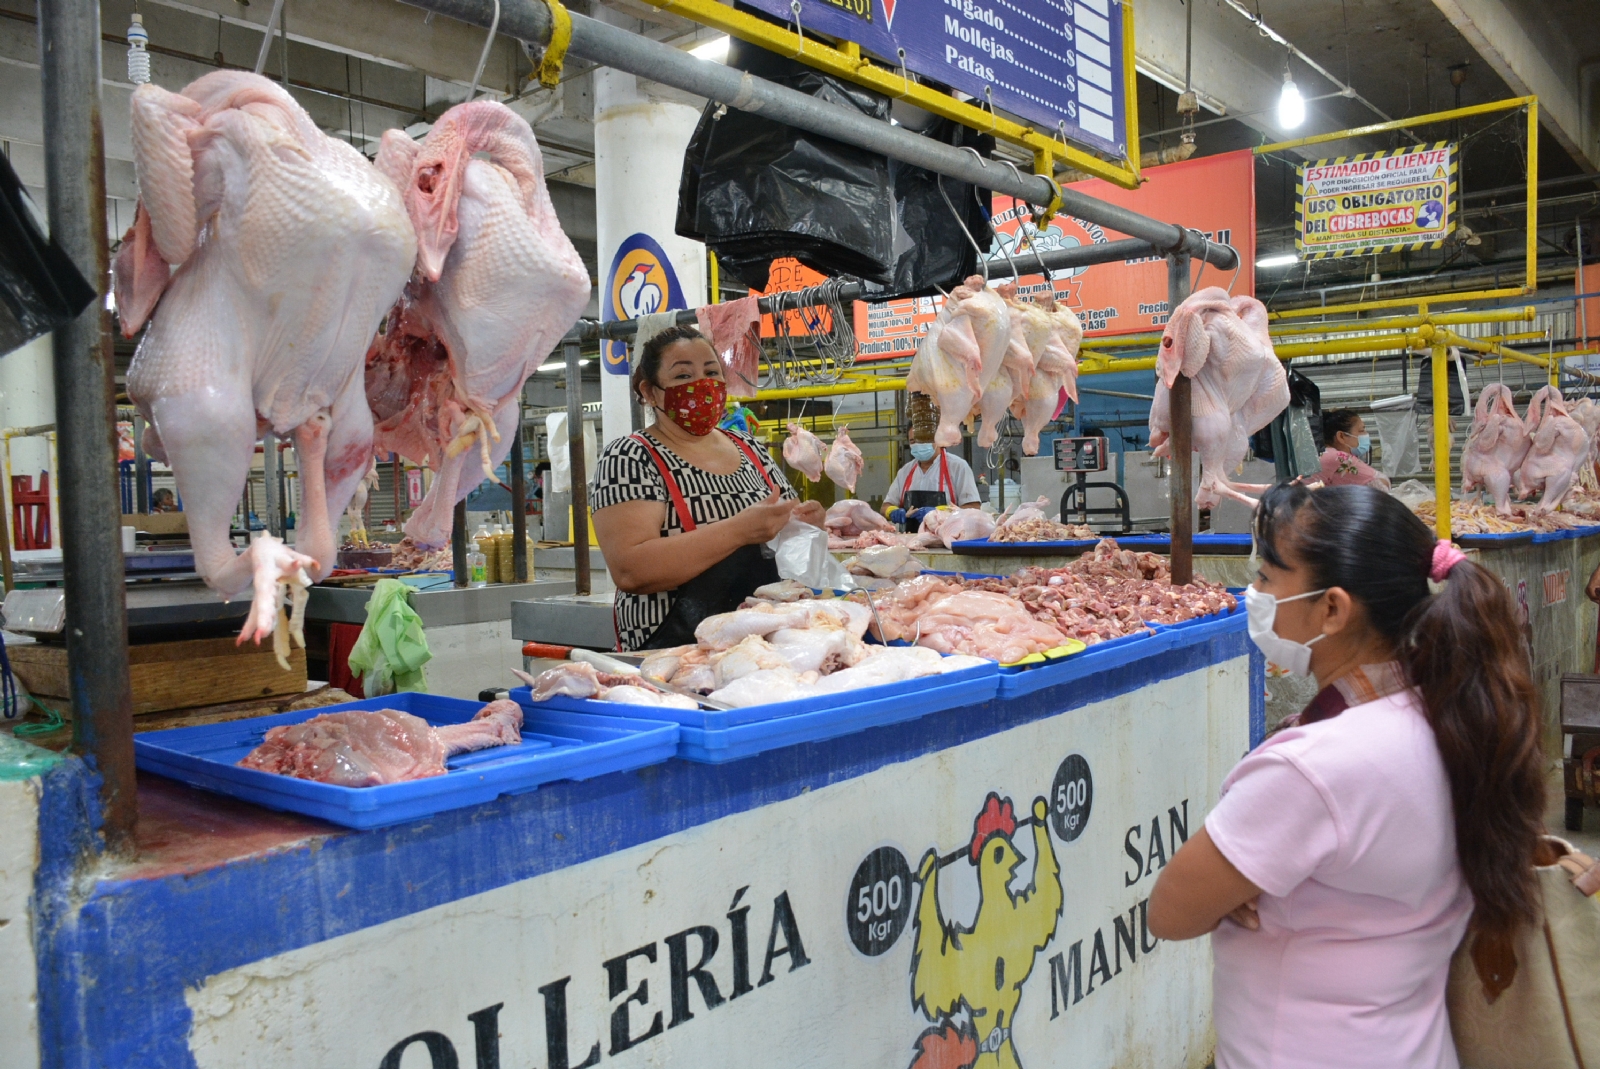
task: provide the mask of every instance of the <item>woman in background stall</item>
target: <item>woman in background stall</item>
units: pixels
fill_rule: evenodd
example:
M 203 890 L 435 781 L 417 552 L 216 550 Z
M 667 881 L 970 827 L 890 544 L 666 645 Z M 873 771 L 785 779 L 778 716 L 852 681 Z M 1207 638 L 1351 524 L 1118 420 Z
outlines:
M 1322 420 L 1324 442 L 1326 447 L 1320 458 L 1322 481 L 1325 486 L 1348 485 L 1372 485 L 1384 490 L 1390 489 L 1390 481 L 1388 477 L 1370 466 L 1371 454 L 1371 440 L 1362 417 L 1352 410 L 1331 410 L 1323 413 Z

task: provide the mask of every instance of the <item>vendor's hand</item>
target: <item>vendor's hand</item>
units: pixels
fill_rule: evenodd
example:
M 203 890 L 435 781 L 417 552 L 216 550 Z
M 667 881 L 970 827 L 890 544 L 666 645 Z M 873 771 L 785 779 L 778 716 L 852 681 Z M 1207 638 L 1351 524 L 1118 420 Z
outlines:
M 791 499 L 784 499 L 775 490 L 767 499 L 740 512 L 732 519 L 741 535 L 743 544 L 760 544 L 768 542 L 780 532 L 795 510 L 797 502 Z
M 792 514 L 793 518 L 812 525 L 819 528 L 823 527 L 826 517 L 826 510 L 820 502 L 814 501 L 804 501 L 795 506 Z
M 1258 909 L 1259 895 L 1240 905 L 1226 915 L 1225 919 L 1230 920 L 1241 927 L 1251 931 L 1259 930 L 1260 924 Z
M 1600 568 L 1597 568 L 1595 572 L 1591 575 L 1586 585 L 1585 594 L 1591 601 L 1600 603 Z

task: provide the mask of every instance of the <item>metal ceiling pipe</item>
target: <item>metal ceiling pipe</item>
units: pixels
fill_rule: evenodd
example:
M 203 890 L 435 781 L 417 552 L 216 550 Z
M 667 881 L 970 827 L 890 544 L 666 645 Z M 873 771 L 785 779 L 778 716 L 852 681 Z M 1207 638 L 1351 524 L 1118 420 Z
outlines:
M 73 712 L 73 751 L 83 755 L 101 778 L 102 832 L 107 849 L 130 853 L 137 816 L 123 560 L 121 541 L 112 352 L 109 317 L 103 298 L 109 281 L 104 144 L 101 111 L 101 41 L 99 0 L 41 0 L 38 27 L 50 234 L 101 296 L 76 319 L 53 333 L 61 539 L 66 625 L 65 634 Z
M 1161 254 L 1148 243 L 1137 239 L 1122 239 L 1115 241 L 1059 249 L 1041 253 L 1024 252 L 1005 259 L 988 262 L 988 278 L 1005 278 L 1090 265 L 1142 259 Z M 581 319 L 566 336 L 565 341 L 593 342 L 600 339 L 625 340 L 635 335 L 637 320 L 598 321 Z M 843 284 L 837 293 L 840 301 L 871 299 L 866 285 L 856 282 Z M 1223 269 L 1232 269 L 1238 266 L 1237 253 L 1230 246 L 1210 246 L 1213 256 L 1227 259 Z M 693 309 L 678 312 L 678 325 L 693 325 L 697 319 Z M 764 314 L 773 312 L 773 298 L 764 297 L 757 303 Z
M 947 145 L 720 64 L 707 61 L 624 29 L 572 12 L 572 34 L 567 53 L 851 145 L 979 187 L 1042 205 L 1049 204 L 1055 192 L 1050 182 L 1005 163 L 984 159 L 975 152 Z M 1158 253 L 1177 252 L 1205 260 L 1218 268 L 1231 270 L 1237 263 L 1230 250 L 1209 243 L 1197 232 L 1150 218 L 1067 188 L 1062 191 L 1061 211 L 1149 243 Z M 548 42 L 551 32 L 549 9 L 541 0 L 500 0 L 499 32 L 541 48 Z M 401 0 L 407 4 L 487 29 L 494 19 L 495 0 Z

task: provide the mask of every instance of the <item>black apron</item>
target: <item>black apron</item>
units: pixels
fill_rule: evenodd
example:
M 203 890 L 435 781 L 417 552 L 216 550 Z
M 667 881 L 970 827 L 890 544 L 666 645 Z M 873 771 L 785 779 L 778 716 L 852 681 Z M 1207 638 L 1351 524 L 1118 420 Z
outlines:
M 733 611 L 759 587 L 778 581 L 780 577 L 774 560 L 765 544 L 743 546 L 671 592 L 671 605 L 668 615 L 640 648 L 661 649 L 696 643 L 695 628 L 708 616 Z M 695 530 L 696 526 L 679 486 L 656 449 L 643 434 L 631 436 L 645 446 L 662 476 L 685 533 Z M 777 489 L 774 481 L 749 447 L 740 439 L 729 436 L 759 472 L 771 490 Z

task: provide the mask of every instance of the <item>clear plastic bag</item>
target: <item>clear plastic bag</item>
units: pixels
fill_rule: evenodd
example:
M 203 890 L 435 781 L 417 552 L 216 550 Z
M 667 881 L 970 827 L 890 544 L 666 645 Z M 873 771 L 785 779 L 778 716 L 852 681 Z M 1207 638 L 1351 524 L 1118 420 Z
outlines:
M 829 590 L 853 589 L 856 584 L 843 565 L 828 551 L 828 531 L 792 517 L 780 532 L 767 544 L 774 552 L 780 578 L 794 580 L 814 589 Z

